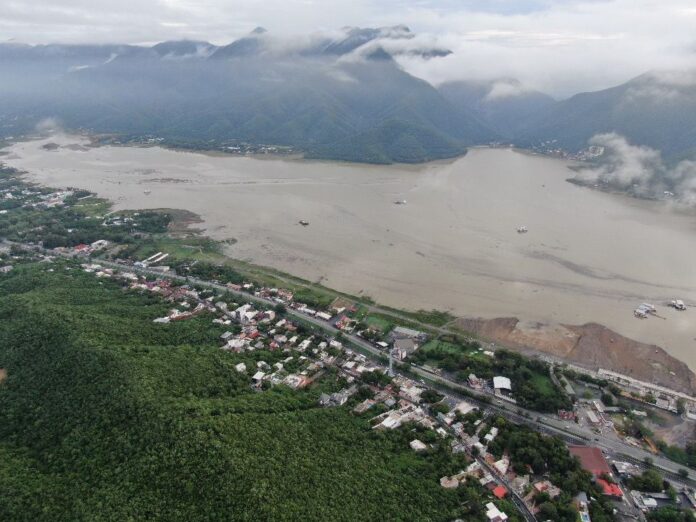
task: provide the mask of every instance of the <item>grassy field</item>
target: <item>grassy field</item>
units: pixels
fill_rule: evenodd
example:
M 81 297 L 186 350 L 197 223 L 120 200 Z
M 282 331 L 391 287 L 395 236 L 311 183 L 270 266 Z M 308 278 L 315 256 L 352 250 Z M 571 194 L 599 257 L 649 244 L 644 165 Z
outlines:
M 111 206 L 109 201 L 101 198 L 93 197 L 86 197 L 88 198 L 81 199 L 72 207 L 84 213 L 91 218 L 101 218 L 110 212 Z
M 456 345 L 448 342 L 432 339 L 422 346 L 420 350 L 427 354 L 428 352 L 435 351 L 440 351 L 444 353 L 459 354 L 465 353 L 469 353 L 474 350 L 468 349 L 460 345 Z
M 385 333 L 389 332 L 392 327 L 392 323 L 385 319 L 376 315 L 367 315 L 364 319 L 364 321 L 368 326 L 381 332 Z
M 539 373 L 534 373 L 531 381 L 533 385 L 536 389 L 540 395 L 546 396 L 555 394 L 557 392 L 550 377 L 548 375 Z

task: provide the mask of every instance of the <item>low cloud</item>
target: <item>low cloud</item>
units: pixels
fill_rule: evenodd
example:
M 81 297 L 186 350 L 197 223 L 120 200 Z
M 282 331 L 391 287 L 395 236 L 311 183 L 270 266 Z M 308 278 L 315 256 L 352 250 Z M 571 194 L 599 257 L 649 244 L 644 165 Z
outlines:
M 623 190 L 640 197 L 672 200 L 687 206 L 696 206 L 696 161 L 683 161 L 672 167 L 665 164 L 659 151 L 648 147 L 631 144 L 625 137 L 615 133 L 607 133 L 593 136 L 590 141 L 590 145 L 602 147 L 604 152 L 597 167 L 580 169 L 576 179 L 584 183 L 599 183 L 618 190 Z
M 41 119 L 36 125 L 34 129 L 38 132 L 42 134 L 52 134 L 62 131 L 62 126 L 60 121 L 52 117 Z
M 516 97 L 524 94 L 529 91 L 527 88 L 517 81 L 506 81 L 502 80 L 500 81 L 496 81 L 492 86 L 490 90 L 486 95 L 486 100 L 496 100 Z
M 434 48 L 452 50 L 454 54 L 439 60 L 425 60 L 412 54 L 410 48 L 392 50 L 409 72 L 435 84 L 459 80 L 489 80 L 513 76 L 532 88 L 561 98 L 578 92 L 606 88 L 655 68 L 682 70 L 696 64 L 694 33 L 696 14 L 693 0 L 502 0 L 410 0 L 332 0 L 328 9 L 321 2 L 301 0 L 269 0 L 262 2 L 247 0 L 122 0 L 117 3 L 106 0 L 36 0 L 32 2 L 0 1 L 0 39 L 34 43 L 127 43 L 138 44 L 180 39 L 207 40 L 222 45 L 245 35 L 260 24 L 277 36 L 308 35 L 334 27 L 352 26 L 373 27 L 407 24 L 416 34 L 432 39 Z M 309 44 L 312 36 L 297 37 L 298 47 Z

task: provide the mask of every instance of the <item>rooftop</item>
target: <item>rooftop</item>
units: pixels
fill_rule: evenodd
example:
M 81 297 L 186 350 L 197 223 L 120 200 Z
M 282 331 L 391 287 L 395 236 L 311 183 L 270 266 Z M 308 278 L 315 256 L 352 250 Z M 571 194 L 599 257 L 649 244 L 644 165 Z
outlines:
M 502 499 L 506 497 L 508 493 L 508 491 L 506 487 L 502 485 L 500 485 L 495 488 L 494 488 L 492 492 L 495 497 L 499 499 Z
M 494 388 L 497 389 L 502 389 L 511 390 L 511 381 L 509 378 L 501 376 L 495 376 L 493 379 Z
M 596 447 L 570 445 L 568 448 L 570 453 L 578 458 L 582 467 L 594 475 L 599 476 L 604 473 L 609 474 L 611 473 L 609 466 L 600 449 Z

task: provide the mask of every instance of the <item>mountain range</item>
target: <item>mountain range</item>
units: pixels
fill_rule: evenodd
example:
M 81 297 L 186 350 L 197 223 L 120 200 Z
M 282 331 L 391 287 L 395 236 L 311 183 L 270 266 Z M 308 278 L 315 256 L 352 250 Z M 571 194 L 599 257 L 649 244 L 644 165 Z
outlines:
M 44 45 L 0 44 L 0 138 L 30 133 L 48 117 L 67 128 L 132 137 L 157 136 L 167 142 L 214 148 L 226 143 L 279 144 L 304 152 L 307 157 L 379 163 L 418 162 L 461 155 L 468 146 L 500 142 L 532 147 L 544 144 L 571 152 L 584 149 L 594 134 L 615 131 L 634 143 L 660 149 L 667 158 L 676 159 L 692 156 L 696 142 L 696 74 L 648 73 L 611 89 L 577 95 L 559 101 L 508 78 L 485 81 L 459 81 L 435 86 L 406 72 L 397 61 L 402 54 L 437 60 L 451 51 L 423 43 L 405 26 L 375 28 L 345 28 L 330 34 L 319 34 L 293 40 L 275 37 L 260 27 L 228 45 L 218 46 L 202 41 L 169 41 L 150 46 L 120 45 Z

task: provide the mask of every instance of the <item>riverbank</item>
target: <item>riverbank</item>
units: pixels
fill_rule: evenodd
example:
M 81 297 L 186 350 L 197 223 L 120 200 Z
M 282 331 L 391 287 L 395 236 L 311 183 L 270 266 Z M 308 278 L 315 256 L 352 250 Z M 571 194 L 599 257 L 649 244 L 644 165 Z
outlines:
M 531 322 L 523 322 L 516 318 L 474 319 L 461 318 L 453 325 L 499 344 L 526 353 L 544 356 L 556 361 L 565 361 L 591 370 L 604 369 L 621 373 L 636 379 L 692 394 L 696 392 L 696 376 L 685 363 L 668 354 L 663 348 L 624 337 L 600 324 L 592 323 L 577 325 L 546 324 Z
M 230 157 L 219 157 L 148 147 L 98 147 L 84 152 L 64 147 L 54 151 L 42 151 L 40 142 L 13 143 L 3 161 L 28 172 L 28 179 L 50 186 L 83 186 L 114 202 L 115 209 L 182 208 L 201 217 L 196 227 L 207 236 L 224 243 L 224 254 L 252 265 L 262 265 L 347 294 L 373 299 L 395 309 L 439 309 L 460 317 L 517 317 L 523 324 L 578 325 L 595 322 L 634 340 L 665 347 L 670 356 L 696 367 L 694 352 L 696 332 L 690 312 L 663 311 L 665 319 L 636 320 L 631 311 L 644 300 L 659 305 L 676 297 L 696 303 L 696 276 L 690 262 L 696 255 L 693 218 L 673 212 L 659 204 L 615 197 L 569 184 L 567 163 L 504 149 L 472 149 L 467 156 L 451 162 L 404 168 Z M 518 234 L 516 229 L 524 223 L 530 233 Z M 80 138 L 65 137 L 65 146 Z M 299 226 L 299 219 L 311 222 L 307 227 Z

